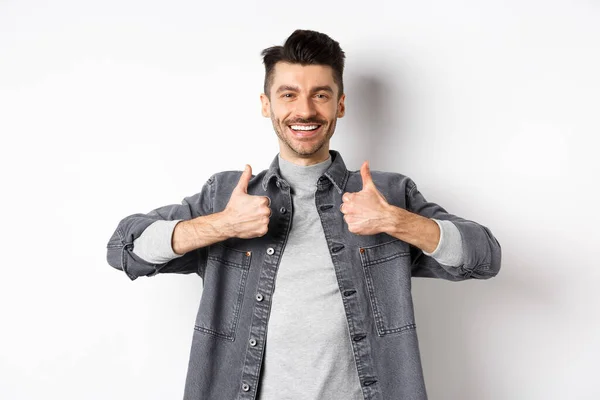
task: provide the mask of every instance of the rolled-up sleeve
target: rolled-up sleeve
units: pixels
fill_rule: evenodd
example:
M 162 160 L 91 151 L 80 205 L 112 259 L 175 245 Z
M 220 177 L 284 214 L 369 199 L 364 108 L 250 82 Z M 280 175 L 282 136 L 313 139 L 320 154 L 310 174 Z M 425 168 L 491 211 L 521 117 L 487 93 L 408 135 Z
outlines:
M 159 220 L 154 222 L 146 228 L 138 238 L 133 241 L 133 252 L 138 256 L 148 262 L 156 264 L 166 263 L 183 255 L 175 253 L 172 247 L 172 238 L 175 226 L 183 220 L 178 219 L 174 220 Z
M 456 227 L 460 235 L 462 251 L 460 263 L 456 265 L 448 265 L 437 260 L 414 246 L 411 249 L 413 264 L 412 272 L 413 276 L 434 277 L 452 280 L 460 280 L 472 278 L 485 279 L 495 276 L 499 272 L 501 265 L 501 246 L 489 228 L 474 221 L 468 220 L 449 213 L 442 207 L 435 203 L 427 201 L 418 189 L 414 182 L 409 177 L 406 186 L 406 198 L 407 210 L 443 223 L 448 220 Z
M 167 256 L 166 246 L 171 247 L 170 236 L 166 241 L 153 245 L 152 241 L 156 239 L 160 241 L 157 235 L 157 230 L 164 232 L 166 227 L 172 227 L 171 232 L 178 221 L 193 219 L 199 216 L 211 214 L 212 210 L 213 174 L 203 186 L 201 192 L 184 198 L 181 203 L 163 206 L 155 209 L 145 214 L 141 213 L 132 214 L 122 219 L 111 236 L 107 244 L 107 263 L 115 268 L 123 271 L 132 280 L 142 276 L 152 276 L 158 273 L 194 273 L 203 274 L 202 266 L 204 249 L 197 249 L 175 258 Z M 153 226 L 140 243 L 139 240 L 149 226 Z M 142 248 L 136 250 L 135 246 L 141 243 Z M 156 221 L 171 221 L 161 223 L 153 225 Z M 152 250 L 147 247 L 158 246 Z
M 462 264 L 463 257 L 462 238 L 459 230 L 451 221 L 443 220 L 431 219 L 439 226 L 440 232 L 440 239 L 438 245 L 434 251 L 430 253 L 423 250 L 423 253 L 428 256 L 432 257 L 441 264 L 444 264 L 450 266 L 458 266 Z

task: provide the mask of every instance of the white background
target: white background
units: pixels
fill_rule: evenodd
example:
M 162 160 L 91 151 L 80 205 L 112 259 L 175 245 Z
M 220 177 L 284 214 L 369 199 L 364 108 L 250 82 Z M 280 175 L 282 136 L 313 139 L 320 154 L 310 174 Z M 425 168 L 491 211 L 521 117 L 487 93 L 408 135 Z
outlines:
M 598 136 L 600 132 L 600 7 L 597 1 L 393 1 L 386 2 L 310 1 L 166 2 L 131 0 L 45 2 L 0 0 L 0 114 L 2 194 L 2 272 L 0 279 L 0 399 L 181 399 L 195 317 L 202 283 L 198 276 L 166 275 L 132 281 L 106 263 L 106 243 L 122 217 L 180 201 L 197 192 L 212 173 L 252 165 L 255 174 L 267 167 L 279 149 L 269 120 L 261 117 L 259 99 L 263 83 L 262 48 L 282 43 L 295 28 L 321 30 L 339 41 L 346 54 L 347 116 L 340 120 L 330 147 L 341 152 L 349 169 L 357 170 L 367 158 L 373 170 L 397 171 L 413 178 L 426 198 L 453 213 L 489 226 L 503 247 L 502 271 L 492 280 L 455 283 L 422 278 L 413 283 L 426 385 L 431 400 L 600 399 L 599 244 Z

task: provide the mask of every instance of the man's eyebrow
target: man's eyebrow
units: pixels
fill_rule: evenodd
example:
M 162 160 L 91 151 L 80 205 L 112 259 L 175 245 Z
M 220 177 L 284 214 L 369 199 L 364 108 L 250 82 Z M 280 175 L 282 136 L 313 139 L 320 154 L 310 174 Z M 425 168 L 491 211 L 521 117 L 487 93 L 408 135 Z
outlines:
M 277 89 L 276 93 L 279 93 L 285 91 L 291 91 L 298 92 L 299 90 L 299 88 L 294 86 L 286 85 L 282 85 Z
M 329 85 L 325 85 L 323 86 L 319 86 L 312 89 L 312 92 L 326 91 L 331 93 L 332 94 L 333 94 L 333 90 Z
M 301 90 L 296 86 L 286 85 L 282 85 L 277 89 L 276 93 L 280 93 L 286 91 L 298 92 Z M 332 94 L 334 93 L 333 89 L 328 85 L 324 85 L 322 86 L 318 86 L 314 88 L 311 89 L 312 94 L 313 93 L 321 91 L 326 91 Z

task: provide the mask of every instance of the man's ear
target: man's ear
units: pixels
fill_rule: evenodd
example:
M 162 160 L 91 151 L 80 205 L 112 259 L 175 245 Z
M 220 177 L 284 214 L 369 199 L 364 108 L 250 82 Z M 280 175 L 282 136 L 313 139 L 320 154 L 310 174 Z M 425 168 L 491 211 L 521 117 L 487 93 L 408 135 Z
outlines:
M 346 95 L 344 93 L 340 98 L 338 102 L 338 107 L 337 118 L 342 118 L 345 114 L 345 99 Z
M 263 117 L 270 118 L 270 102 L 268 97 L 263 93 L 260 95 L 261 105 L 261 109 Z

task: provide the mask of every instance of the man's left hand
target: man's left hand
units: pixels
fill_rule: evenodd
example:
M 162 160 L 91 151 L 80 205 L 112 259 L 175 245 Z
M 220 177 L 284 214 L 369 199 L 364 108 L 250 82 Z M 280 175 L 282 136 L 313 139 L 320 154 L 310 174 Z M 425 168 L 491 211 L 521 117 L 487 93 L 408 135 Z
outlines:
M 362 179 L 363 187 L 361 191 L 353 193 L 349 192 L 345 192 L 342 197 L 342 202 L 340 209 L 348 226 L 350 232 L 360 235 L 372 235 L 383 232 L 390 223 L 393 216 L 392 208 L 384 197 L 374 185 L 367 160 L 362 165 L 360 170 Z

